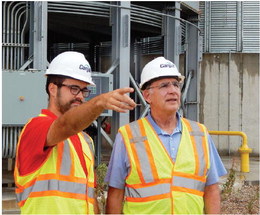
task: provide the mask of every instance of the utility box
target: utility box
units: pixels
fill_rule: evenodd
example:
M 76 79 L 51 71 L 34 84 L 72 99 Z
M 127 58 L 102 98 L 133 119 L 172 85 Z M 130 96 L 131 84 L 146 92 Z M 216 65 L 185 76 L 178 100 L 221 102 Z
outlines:
M 91 90 L 90 96 L 86 99 L 89 100 L 100 94 L 108 92 L 113 90 L 113 75 L 111 74 L 107 74 L 103 73 L 93 72 L 92 75 L 92 79 L 96 86 L 90 86 L 87 88 Z M 101 116 L 112 116 L 112 110 L 104 110 Z
M 45 91 L 45 84 L 46 82 L 45 71 L 29 72 L 31 71 L 17 71 L 13 72 L 7 71 L 3 71 L 2 74 L 2 125 L 24 125 L 29 119 L 38 115 L 41 109 L 47 108 L 48 103 L 48 99 L 47 94 Z
M 45 71 L 39 71 L 35 72 L 25 71 L 17 72 L 3 71 L 2 74 L 2 125 L 24 125 L 31 118 L 36 116 L 40 113 L 41 109 L 46 109 L 48 105 L 48 96 L 45 90 L 46 79 L 45 75 Z M 90 88 L 91 92 L 90 97 L 86 99 L 88 100 L 100 94 L 113 90 L 113 74 L 93 73 L 92 76 L 93 80 L 96 85 L 95 87 L 91 86 Z M 106 110 L 100 115 L 105 116 L 112 116 L 112 110 Z

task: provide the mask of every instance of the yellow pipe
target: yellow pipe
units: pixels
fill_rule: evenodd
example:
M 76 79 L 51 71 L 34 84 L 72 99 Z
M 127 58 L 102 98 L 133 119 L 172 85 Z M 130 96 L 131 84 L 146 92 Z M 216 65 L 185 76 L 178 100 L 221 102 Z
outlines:
M 209 131 L 209 134 L 212 135 L 226 135 L 237 136 L 241 136 L 242 138 L 242 144 L 239 148 L 238 150 L 240 154 L 241 158 L 240 164 L 240 168 L 241 172 L 248 172 L 250 171 L 249 162 L 249 153 L 253 152 L 252 151 L 252 149 L 248 147 L 247 140 L 247 136 L 244 132 L 238 131 Z

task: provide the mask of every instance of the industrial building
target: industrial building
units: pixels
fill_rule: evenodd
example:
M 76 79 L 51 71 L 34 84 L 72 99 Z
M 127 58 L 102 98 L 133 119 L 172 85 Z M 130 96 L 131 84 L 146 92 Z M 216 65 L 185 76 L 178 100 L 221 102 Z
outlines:
M 3 163 L 12 169 L 17 140 L 22 128 L 29 118 L 36 116 L 42 108 L 47 108 L 47 96 L 45 92 L 45 72 L 52 59 L 61 52 L 71 50 L 82 52 L 90 63 L 97 86 L 93 91 L 93 96 L 106 91 L 127 86 L 135 87 L 135 93 L 131 96 L 140 106 L 128 113 L 121 114 L 110 111 L 103 113 L 92 126 L 93 136 L 96 143 L 96 157 L 98 164 L 104 159 L 102 154 L 103 146 L 112 148 L 113 140 L 119 127 L 146 114 L 149 109 L 139 90 L 140 74 L 144 65 L 154 57 L 163 56 L 174 62 L 185 77 L 185 83 L 182 89 L 182 105 L 180 109 L 181 114 L 187 118 L 198 121 L 206 125 L 210 131 L 238 131 L 246 133 L 248 146 L 252 149 L 250 156 L 259 156 L 259 119 L 260 93 L 259 82 L 260 24 L 260 1 L 130 1 L 21 1 L 2 1 L 2 8 L 2 153 Z M 238 154 L 238 149 L 242 142 L 242 136 L 214 135 L 213 138 L 220 155 L 231 155 Z M 109 135 L 102 127 L 104 121 L 111 123 L 111 131 Z

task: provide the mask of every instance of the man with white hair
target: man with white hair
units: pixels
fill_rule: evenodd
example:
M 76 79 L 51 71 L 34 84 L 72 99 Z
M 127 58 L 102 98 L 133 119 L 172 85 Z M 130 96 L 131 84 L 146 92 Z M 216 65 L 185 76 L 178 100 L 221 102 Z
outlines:
M 120 127 L 115 142 L 107 173 L 106 180 L 109 184 L 107 204 L 106 210 L 107 214 L 202 214 L 220 214 L 220 197 L 218 183 L 219 177 L 227 173 L 220 159 L 213 142 L 204 125 L 194 121 L 183 118 L 178 112 L 181 100 L 181 84 L 184 78 L 173 63 L 163 57 L 159 57 L 146 64 L 142 71 L 140 87 L 145 100 L 150 104 L 150 111 L 147 116 L 124 126 Z

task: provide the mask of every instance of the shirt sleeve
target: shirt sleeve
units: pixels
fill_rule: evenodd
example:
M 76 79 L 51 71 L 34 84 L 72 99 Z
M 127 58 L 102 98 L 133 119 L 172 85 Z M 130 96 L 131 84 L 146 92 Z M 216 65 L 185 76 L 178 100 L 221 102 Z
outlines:
M 219 182 L 219 177 L 223 176 L 227 174 L 227 172 L 223 164 L 219 155 L 212 139 L 210 135 L 208 135 L 208 139 L 210 154 L 210 168 L 208 174 L 207 180 L 206 182 L 206 186 L 214 184 Z
M 48 155 L 48 154 L 52 148 L 53 147 L 45 147 L 46 139 L 48 131 L 50 127 L 54 120 L 53 118 L 49 117 L 36 117 L 26 124 L 24 129 L 22 132 L 19 142 L 18 154 L 19 166 L 19 171 L 21 175 L 24 175 L 29 173 L 35 170 L 40 167 L 40 165 L 44 162 Z
M 120 133 L 118 133 L 115 140 L 108 168 L 105 180 L 105 182 L 108 182 L 109 186 L 120 189 L 124 189 L 125 185 L 125 179 L 127 176 L 130 166 L 127 153 L 122 137 Z

